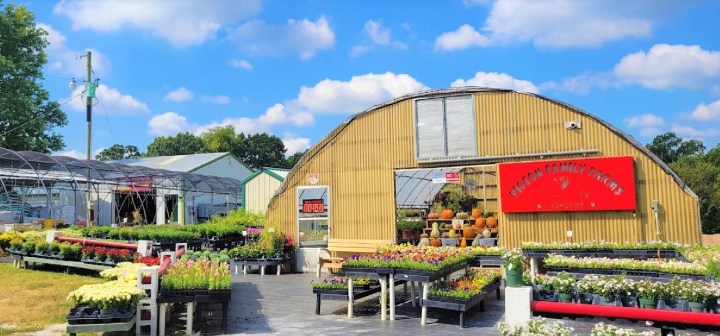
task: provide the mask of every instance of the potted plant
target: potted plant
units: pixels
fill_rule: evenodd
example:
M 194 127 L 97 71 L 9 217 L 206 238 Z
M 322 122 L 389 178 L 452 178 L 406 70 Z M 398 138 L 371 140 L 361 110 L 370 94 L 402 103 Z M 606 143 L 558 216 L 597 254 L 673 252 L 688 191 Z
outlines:
M 506 251 L 503 255 L 506 280 L 506 286 L 511 287 L 520 287 L 522 284 L 522 276 L 525 262 L 525 258 L 520 249 L 514 249 Z
M 660 286 L 656 283 L 648 280 L 640 280 L 636 284 L 640 307 L 643 308 L 656 309 L 658 300 L 661 295 L 661 290 Z
M 560 274 L 552 278 L 551 283 L 553 289 L 559 294 L 559 298 L 560 302 L 570 303 L 572 301 L 572 297 L 575 291 L 576 282 L 575 278 L 566 272 L 561 272 Z
M 683 299 L 686 300 L 690 311 L 695 312 L 703 312 L 705 308 L 705 303 L 708 297 L 708 292 L 704 286 L 697 282 L 685 281 L 683 283 L 683 287 L 680 294 Z
M 630 279 L 626 279 L 622 275 L 619 285 L 619 292 L 621 303 L 624 307 L 637 307 L 638 305 L 636 282 Z

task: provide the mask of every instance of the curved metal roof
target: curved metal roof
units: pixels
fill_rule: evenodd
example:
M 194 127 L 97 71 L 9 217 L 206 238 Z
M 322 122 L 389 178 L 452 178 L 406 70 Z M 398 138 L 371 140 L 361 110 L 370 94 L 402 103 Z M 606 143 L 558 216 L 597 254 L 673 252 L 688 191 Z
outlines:
M 330 143 L 351 123 L 357 118 L 364 115 L 407 99 L 423 98 L 487 92 L 515 93 L 528 95 L 560 105 L 594 120 L 601 124 L 648 156 L 668 174 L 672 176 L 676 183 L 686 192 L 697 200 L 697 195 L 691 190 L 669 166 L 643 145 L 635 140 L 633 137 L 607 122 L 583 110 L 569 104 L 537 94 L 517 91 L 506 89 L 501 89 L 482 87 L 462 87 L 456 88 L 444 89 L 421 91 L 396 98 L 386 102 L 375 105 L 363 111 L 353 115 L 333 130 L 305 153 L 288 174 L 288 176 L 281 186 L 276 190 L 275 196 L 285 191 L 291 178 L 298 170 L 321 150 Z
M 0 177 L 9 179 L 22 180 L 37 180 L 37 185 L 47 187 L 58 182 L 84 183 L 89 180 L 93 183 L 118 184 L 140 179 L 151 179 L 154 187 L 220 194 L 240 194 L 242 187 L 240 181 L 230 178 L 220 177 L 150 168 L 142 166 L 132 166 L 116 162 L 105 162 L 93 160 L 81 160 L 65 156 L 49 156 L 43 153 L 28 151 L 14 151 L 4 148 L 0 148 Z

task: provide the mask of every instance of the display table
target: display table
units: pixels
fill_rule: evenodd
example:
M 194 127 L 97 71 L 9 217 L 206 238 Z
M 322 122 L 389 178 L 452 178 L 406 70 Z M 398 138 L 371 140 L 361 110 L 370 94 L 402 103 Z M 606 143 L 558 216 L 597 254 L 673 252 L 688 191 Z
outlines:
M 260 266 L 261 275 L 265 275 L 265 268 L 268 266 L 277 266 L 276 275 L 281 275 L 281 266 L 284 264 L 288 264 L 292 263 L 293 259 L 289 258 L 284 258 L 282 259 L 267 259 L 245 260 L 235 260 L 235 274 L 238 274 L 239 267 L 242 266 L 243 270 L 243 274 L 247 274 L 248 266 Z
M 459 299 L 437 296 L 432 296 L 427 299 L 422 300 L 423 307 L 431 307 L 457 311 L 460 311 L 459 322 L 461 328 L 465 327 L 464 321 L 466 312 L 479 304 L 481 307 L 481 311 L 485 310 L 484 302 L 488 294 L 495 292 L 498 300 L 500 299 L 500 280 L 499 278 L 486 286 L 481 292 L 469 299 Z
M 38 264 L 42 264 L 57 265 L 66 267 L 66 272 L 68 268 L 75 268 L 86 269 L 90 270 L 101 271 L 113 268 L 113 266 L 100 265 L 96 264 L 91 264 L 79 261 L 75 261 L 56 259 L 35 257 L 29 256 L 22 256 L 21 262 L 27 270 L 29 263 Z
M 92 324 L 81 324 L 67 325 L 66 331 L 70 336 L 74 336 L 78 333 L 93 333 L 100 332 L 127 331 L 131 330 L 135 324 L 137 315 L 134 315 L 129 321 L 125 322 L 110 323 Z

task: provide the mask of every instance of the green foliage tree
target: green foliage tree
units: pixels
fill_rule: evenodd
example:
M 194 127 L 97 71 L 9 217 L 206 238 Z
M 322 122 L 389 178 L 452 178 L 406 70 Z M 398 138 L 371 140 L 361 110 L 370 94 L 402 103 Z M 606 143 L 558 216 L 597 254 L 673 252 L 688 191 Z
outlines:
M 264 133 L 247 136 L 242 143 L 239 157 L 246 165 L 254 169 L 265 167 L 284 167 L 286 164 L 285 155 L 286 149 L 281 139 L 276 136 Z
M 113 144 L 112 146 L 103 150 L 96 155 L 94 159 L 102 161 L 117 160 L 135 158 L 142 156 L 137 147 L 133 145 L 129 145 Z
M 297 152 L 294 154 L 285 159 L 285 163 L 284 168 L 292 169 L 299 161 L 305 153 L 307 151 L 302 151 L 304 152 Z
M 184 155 L 208 152 L 206 148 L 205 144 L 201 138 L 190 133 L 187 132 L 183 133 L 179 133 L 174 136 L 163 136 L 155 138 L 152 143 L 149 144 L 147 150 L 147 156 L 163 156 Z
M 209 152 L 231 152 L 234 156 L 239 156 L 242 143 L 244 139 L 244 134 L 236 134 L 235 129 L 231 124 L 223 127 L 214 127 L 202 133 L 200 136 L 206 147 Z
M 62 135 L 52 132 L 52 128 L 67 125 L 67 117 L 57 102 L 49 101 L 49 95 L 40 82 L 43 78 L 42 68 L 47 62 L 47 56 L 43 49 L 49 44 L 45 37 L 48 33 L 36 26 L 34 14 L 21 5 L 17 6 L 11 4 L 5 5 L 0 1 L 0 147 L 16 150 L 28 150 L 46 153 L 63 149 L 64 143 Z
M 699 156 L 704 155 L 705 147 L 701 140 L 691 140 L 685 141 L 673 132 L 668 132 L 657 136 L 656 136 L 651 143 L 645 146 L 656 155 L 664 162 L 669 164 L 676 161 L 682 156 Z
M 694 155 L 681 156 L 678 160 L 669 165 L 681 178 L 699 197 L 700 209 L 700 213 L 702 224 L 702 230 L 704 234 L 720 233 L 720 167 L 710 162 L 705 158 Z

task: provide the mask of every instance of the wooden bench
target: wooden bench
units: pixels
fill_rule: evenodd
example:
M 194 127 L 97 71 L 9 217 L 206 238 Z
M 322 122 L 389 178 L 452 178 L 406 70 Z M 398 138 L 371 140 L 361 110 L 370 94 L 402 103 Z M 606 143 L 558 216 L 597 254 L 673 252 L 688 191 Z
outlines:
M 375 240 L 353 239 L 333 239 L 331 238 L 328 243 L 328 247 L 320 250 L 319 254 L 317 275 L 319 278 L 322 268 L 334 269 L 339 270 L 342 266 L 342 262 L 344 258 L 339 255 L 343 254 L 347 255 L 358 254 L 370 254 L 375 253 L 378 247 L 394 244 L 392 240 Z

